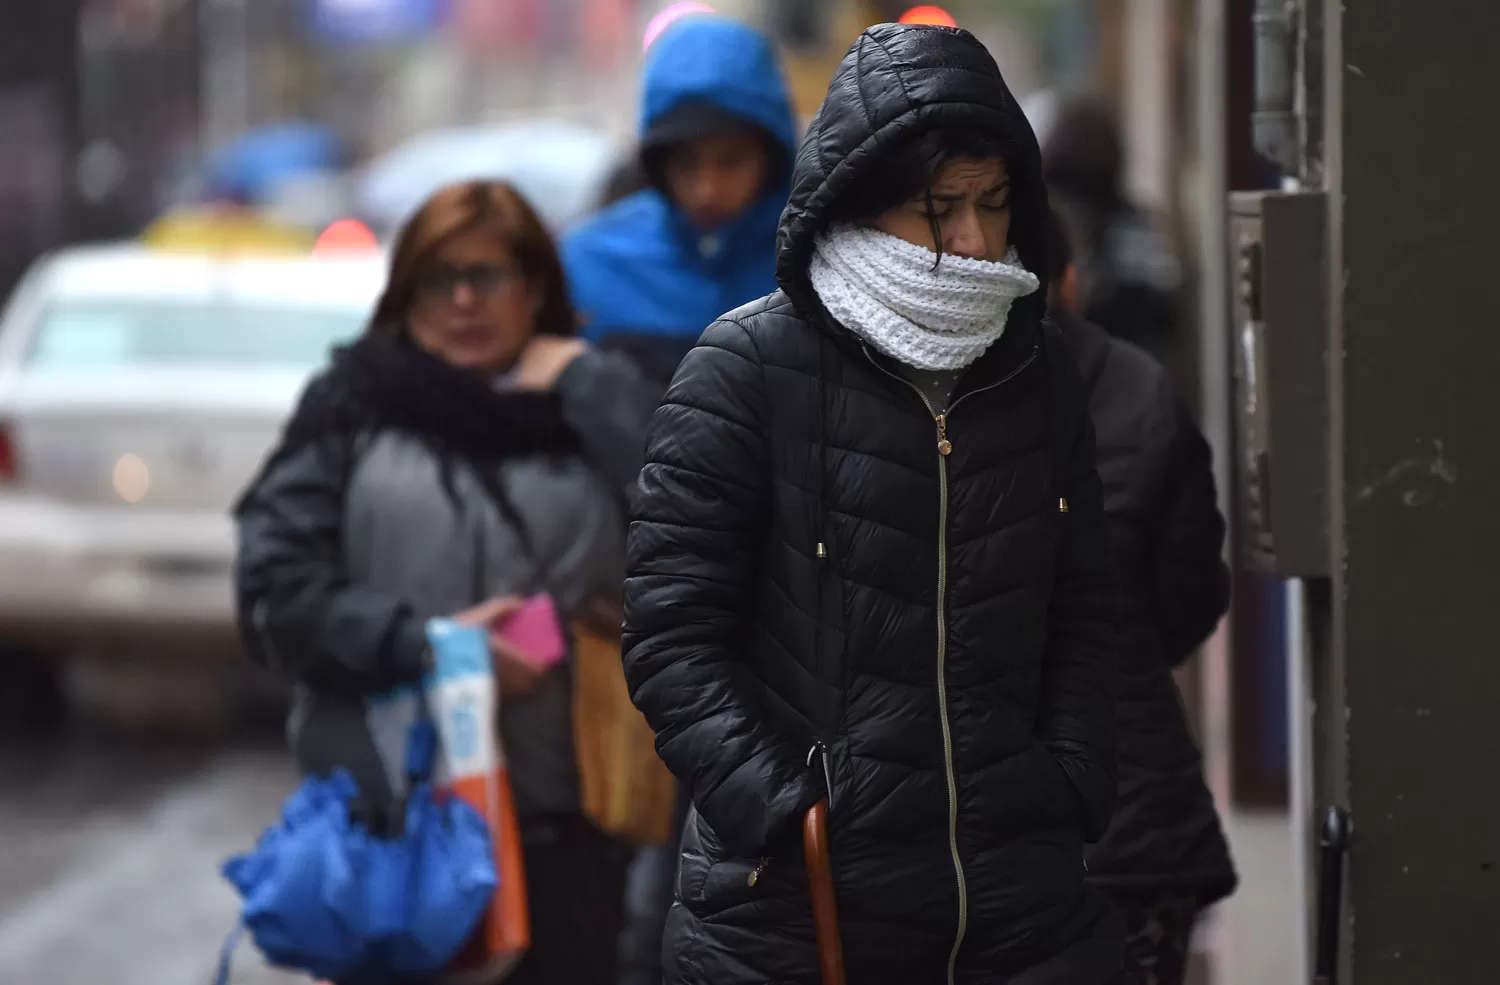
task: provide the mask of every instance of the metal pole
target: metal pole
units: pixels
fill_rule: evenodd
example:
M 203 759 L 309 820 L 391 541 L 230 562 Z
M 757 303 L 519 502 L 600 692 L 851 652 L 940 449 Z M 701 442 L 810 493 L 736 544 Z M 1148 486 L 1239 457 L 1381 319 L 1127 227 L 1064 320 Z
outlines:
M 1314 720 L 1314 771 L 1315 795 L 1321 803 L 1349 807 L 1349 758 L 1347 667 L 1348 612 L 1345 600 L 1348 596 L 1345 484 L 1345 440 L 1347 421 L 1345 399 L 1345 252 L 1343 240 L 1345 201 L 1343 174 L 1344 144 L 1342 128 L 1344 75 L 1343 28 L 1343 0 L 1308 0 L 1322 5 L 1321 116 L 1322 128 L 1320 153 L 1323 184 L 1329 211 L 1327 226 L 1328 290 L 1328 478 L 1330 579 L 1327 650 Z M 1338 947 L 1346 977 L 1352 965 L 1353 936 L 1346 934 Z
M 1307 629 L 1308 598 L 1302 579 L 1289 579 L 1284 584 L 1286 607 L 1287 717 L 1289 733 L 1289 758 L 1288 797 L 1293 883 L 1292 898 L 1286 902 L 1292 913 L 1308 914 L 1312 893 L 1314 868 L 1311 825 L 1317 813 L 1313 769 L 1313 687 L 1311 671 L 1312 650 Z M 1293 954 L 1293 967 L 1299 970 L 1299 981 L 1310 979 L 1313 972 L 1310 943 L 1312 923 L 1306 919 L 1294 920 L 1296 931 L 1290 943 Z

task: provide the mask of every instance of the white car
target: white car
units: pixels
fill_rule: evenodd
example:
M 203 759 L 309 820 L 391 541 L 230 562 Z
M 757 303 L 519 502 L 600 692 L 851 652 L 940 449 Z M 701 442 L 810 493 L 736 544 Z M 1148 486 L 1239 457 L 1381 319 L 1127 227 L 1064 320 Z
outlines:
M 74 248 L 42 259 L 22 282 L 0 321 L 0 643 L 38 651 L 234 652 L 231 572 L 235 541 L 228 509 L 258 469 L 308 378 L 326 362 L 329 350 L 362 331 L 384 282 L 382 256 L 211 256 L 156 252 L 137 245 Z

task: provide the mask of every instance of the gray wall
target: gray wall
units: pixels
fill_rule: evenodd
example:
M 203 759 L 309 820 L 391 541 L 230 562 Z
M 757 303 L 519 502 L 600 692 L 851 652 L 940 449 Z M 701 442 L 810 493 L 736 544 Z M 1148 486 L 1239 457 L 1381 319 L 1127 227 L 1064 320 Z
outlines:
M 1335 506 L 1334 659 L 1348 704 L 1343 715 L 1323 715 L 1325 732 L 1347 741 L 1347 797 L 1356 830 L 1350 870 L 1352 957 L 1342 977 L 1362 985 L 1476 985 L 1500 981 L 1500 585 L 1500 256 L 1494 236 L 1500 221 L 1500 48 L 1500 3 L 1478 0 L 1362 0 L 1329 4 L 1327 152 L 1335 215 L 1333 286 L 1344 290 L 1334 303 L 1333 468 L 1344 484 Z

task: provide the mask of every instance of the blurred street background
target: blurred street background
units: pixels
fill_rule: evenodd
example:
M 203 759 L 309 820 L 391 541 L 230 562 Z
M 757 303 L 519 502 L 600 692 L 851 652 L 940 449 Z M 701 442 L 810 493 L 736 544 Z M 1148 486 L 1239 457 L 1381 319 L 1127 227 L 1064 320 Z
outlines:
M 9 322 L 0 322 L 0 390 L 23 343 L 5 340 L 8 325 L 38 322 L 24 357 L 52 366 L 126 359 L 114 320 L 74 282 L 129 284 L 142 307 L 186 299 L 227 327 L 215 343 L 237 365 L 272 367 L 253 381 L 213 380 L 194 386 L 121 380 L 118 393 L 77 398 L 65 385 L 10 395 L 0 409 L 0 494 L 22 469 L 19 447 L 43 434 L 70 453 L 32 466 L 39 493 L 12 510 L 0 495 L 0 601 L 0 640 L 0 985 L 157 985 L 209 981 L 237 902 L 216 867 L 272 821 L 295 778 L 281 739 L 277 689 L 243 666 L 230 627 L 222 510 L 253 470 L 291 396 L 333 340 L 356 329 L 379 284 L 379 256 L 358 251 L 383 239 L 431 187 L 468 169 L 513 178 L 561 229 L 599 204 L 614 166 L 630 158 L 644 32 L 666 3 L 649 0 L 0 0 L 0 299 L 10 298 Z M 1253 0 L 947 0 L 940 10 L 988 44 L 1039 129 L 1063 94 L 1099 93 L 1116 108 L 1124 130 L 1129 192 L 1170 240 L 1180 267 L 1180 325 L 1163 355 L 1227 461 L 1229 375 L 1202 372 L 1229 343 L 1224 324 L 1205 325 L 1205 290 L 1226 293 L 1223 226 L 1211 220 L 1224 190 L 1278 187 L 1280 176 L 1251 146 Z M 1305 865 L 1288 813 L 1305 753 L 1294 719 L 1300 595 L 1240 562 L 1232 618 L 1179 680 L 1207 756 L 1213 789 L 1228 819 L 1242 887 L 1208 922 L 1195 945 L 1195 980 L 1230 985 L 1280 985 L 1301 980 Z M 816 108 L 833 66 L 862 27 L 903 16 L 913 4 L 849 0 L 710 0 L 717 10 L 767 28 L 776 38 L 803 118 Z M 188 240 L 212 244 L 217 237 L 279 239 L 295 254 L 223 278 L 163 257 Z M 113 560 L 71 568 L 34 546 L 60 501 L 89 504 L 86 523 L 58 534 L 76 566 L 87 537 L 113 538 Z M 303 316 L 299 338 L 233 339 L 234 318 L 263 309 Z M 166 488 L 176 516 L 123 533 L 107 511 Z M 293 981 L 261 968 L 246 947 L 236 982 Z M 1417 469 L 1437 489 L 1447 469 L 1440 441 Z M 84 604 L 52 589 L 99 574 Z M 1226 460 L 1219 473 L 1227 507 L 1243 508 Z M 97 479 L 82 460 L 92 453 L 110 461 Z
M 384 235 L 426 191 L 425 176 L 456 155 L 516 179 L 560 228 L 595 205 L 610 167 L 630 154 L 644 32 L 666 3 L 633 0 L 0 0 L 0 297 L 45 251 L 71 244 L 171 236 L 164 226 L 231 192 L 276 222 L 312 232 L 351 217 Z M 219 940 L 234 921 L 234 897 L 216 866 L 269 824 L 294 780 L 275 722 L 246 692 L 274 707 L 277 695 L 238 669 L 230 639 L 209 633 L 162 656 L 151 633 L 60 635 L 0 625 L 15 724 L 0 750 L 0 839 L 10 847 L 0 865 L 0 985 L 141 985 L 208 980 Z M 1172 235 L 1191 270 L 1197 201 L 1192 101 L 1194 4 L 1177 0 L 951 0 L 946 12 L 988 44 L 1040 128 L 1060 95 L 1095 91 L 1115 101 L 1126 129 L 1130 189 Z M 1256 646 L 1237 697 L 1254 727 L 1241 747 L 1252 789 L 1234 809 L 1235 846 L 1246 884 L 1201 937 L 1200 972 L 1228 985 L 1280 985 L 1288 980 L 1290 841 L 1281 815 L 1286 761 L 1277 646 Z M 769 29 L 781 44 L 785 70 L 804 119 L 816 108 L 837 60 L 864 25 L 900 18 L 912 4 L 810 0 L 713 0 L 715 9 Z M 1227 807 L 1229 750 L 1211 706 L 1207 740 Z M 1171 352 L 1188 393 L 1198 390 L 1195 340 L 1184 331 Z M 1194 669 L 1183 678 L 1190 705 L 1202 715 L 1202 676 Z M 247 947 L 240 980 L 273 981 L 255 976 Z M 1179 303 L 1190 313 L 1195 303 L 1191 275 Z M 226 465 L 243 482 L 254 462 Z M 208 430 L 183 440 L 220 441 Z

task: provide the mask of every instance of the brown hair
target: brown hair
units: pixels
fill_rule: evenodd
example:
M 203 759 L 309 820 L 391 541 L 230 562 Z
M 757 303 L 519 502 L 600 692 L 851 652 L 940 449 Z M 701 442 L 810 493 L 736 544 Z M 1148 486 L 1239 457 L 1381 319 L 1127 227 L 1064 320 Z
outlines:
M 555 243 L 533 208 L 515 188 L 503 181 L 476 180 L 447 186 L 433 194 L 405 224 L 396 238 L 387 286 L 377 306 L 370 331 L 403 333 L 414 298 L 414 281 L 427 270 L 443 247 L 457 236 L 478 230 L 493 233 L 507 246 L 520 272 L 539 300 L 535 324 L 536 333 L 560 336 L 575 336 L 578 326 Z

